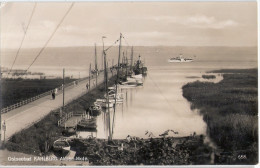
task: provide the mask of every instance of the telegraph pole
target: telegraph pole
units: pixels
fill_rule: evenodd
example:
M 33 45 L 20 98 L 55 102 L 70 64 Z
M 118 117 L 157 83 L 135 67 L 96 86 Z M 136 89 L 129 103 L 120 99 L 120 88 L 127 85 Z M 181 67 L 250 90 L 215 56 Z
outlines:
M 63 88 L 62 86 L 63 92 L 63 109 L 64 111 L 64 107 L 65 101 L 64 103 L 65 95 L 65 69 L 63 67 Z
M 89 75 L 89 90 L 91 85 L 90 79 L 91 81 L 91 64 L 90 62 Z
M 113 73 L 114 63 L 114 59 L 112 59 L 112 78 L 114 76 Z

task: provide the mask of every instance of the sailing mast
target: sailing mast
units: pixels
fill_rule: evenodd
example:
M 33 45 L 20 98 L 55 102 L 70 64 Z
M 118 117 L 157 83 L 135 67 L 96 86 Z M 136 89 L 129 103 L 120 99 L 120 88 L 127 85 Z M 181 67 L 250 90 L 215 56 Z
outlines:
M 132 73 L 133 69 L 133 47 L 132 45 L 131 54 L 131 61 L 130 70 Z
M 128 58 L 126 56 L 126 79 L 127 81 L 128 71 Z
M 104 67 L 105 65 L 104 69 L 105 85 L 106 99 L 106 103 L 108 107 L 108 120 L 109 126 L 108 124 L 109 132 L 108 140 L 112 140 L 111 130 L 110 123 L 110 111 L 109 102 L 108 87 L 108 81 L 107 70 L 106 55 L 105 50 L 103 50 L 104 60 Z
M 119 72 L 120 66 L 119 68 L 120 64 L 120 60 L 121 46 L 121 41 L 122 35 L 120 32 L 119 45 L 119 54 L 118 58 L 117 73 L 116 83 L 115 98 L 115 103 L 114 108 L 113 119 L 112 130 L 112 134 L 113 136 L 114 122 L 116 108 L 116 104 L 117 94 L 118 86 L 117 88 L 118 84 Z
M 96 42 L 95 45 L 95 66 L 96 80 L 96 88 L 97 86 L 97 76 L 98 72 L 97 63 L 97 55 L 96 46 Z

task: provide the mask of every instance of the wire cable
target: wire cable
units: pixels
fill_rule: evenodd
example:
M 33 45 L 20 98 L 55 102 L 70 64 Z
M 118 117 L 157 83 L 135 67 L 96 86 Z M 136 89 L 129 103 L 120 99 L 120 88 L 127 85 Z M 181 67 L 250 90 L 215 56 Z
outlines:
M 122 36 L 128 47 L 130 47 L 129 43 L 128 42 L 124 36 Z
M 34 59 L 33 61 L 26 70 L 26 72 L 28 71 L 30 67 L 34 64 L 37 59 L 41 54 L 44 50 L 50 41 L 53 37 L 56 32 L 66 17 L 71 10 L 75 2 L 73 2 L 63 17 L 59 23 L 56 27 L 55 29 L 49 38 L 46 42 L 43 47 Z
M 119 39 L 117 39 L 113 44 L 106 49 L 105 48 L 105 53 L 107 51 L 112 47 L 118 42 L 119 42 Z
M 34 14 L 36 6 L 37 6 L 37 3 L 35 2 L 33 9 L 31 14 L 27 25 L 25 30 L 24 35 L 21 42 L 17 52 L 14 60 L 11 67 L 9 73 L 8 71 L 7 78 L 8 76 L 12 70 L 15 63 L 17 59 L 20 52 L 20 50 L 23 44 L 25 37 L 27 33 L 28 28 L 31 22 L 31 20 Z

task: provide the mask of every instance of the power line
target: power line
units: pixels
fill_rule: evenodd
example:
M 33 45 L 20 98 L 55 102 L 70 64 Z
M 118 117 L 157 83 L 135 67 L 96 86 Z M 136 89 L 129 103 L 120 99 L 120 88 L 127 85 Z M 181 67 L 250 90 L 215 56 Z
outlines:
M 14 60 L 10 69 L 10 70 L 7 75 L 8 76 L 12 70 L 13 67 L 17 59 L 21 48 L 23 44 L 23 42 L 27 33 L 28 28 L 31 22 L 32 17 L 35 11 L 35 10 L 37 3 L 35 2 L 33 9 L 31 14 L 27 25 L 25 30 L 23 38 L 20 44 L 19 48 L 17 52 Z
M 27 73 L 28 70 L 34 63 L 40 55 L 44 50 L 54 35 L 64 20 L 72 8 L 74 4 L 74 2 L 73 2 L 63 17 L 59 23 L 56 27 L 54 31 L 51 35 L 49 39 L 48 39 L 43 47 L 34 59 L 33 61 L 26 70 Z

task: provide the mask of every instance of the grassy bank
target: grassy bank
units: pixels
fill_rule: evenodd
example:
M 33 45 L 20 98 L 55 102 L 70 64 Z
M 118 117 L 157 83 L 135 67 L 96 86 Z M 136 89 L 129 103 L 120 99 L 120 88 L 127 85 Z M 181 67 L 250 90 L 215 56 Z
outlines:
M 203 115 L 208 127 L 208 132 L 210 136 L 219 147 L 229 154 L 229 159 L 220 162 L 220 164 L 254 164 L 258 162 L 258 117 L 257 119 L 258 111 L 258 87 L 257 82 L 258 78 L 257 69 L 247 69 L 245 70 L 219 70 L 213 72 L 220 73 L 229 73 L 223 75 L 223 80 L 218 83 L 201 82 L 197 81 L 192 83 L 189 83 L 183 86 L 183 95 L 187 100 L 191 102 L 191 107 L 200 109 L 201 114 Z M 245 155 L 247 159 L 239 159 L 239 155 Z
M 2 104 L 2 108 L 9 106 L 32 97 L 36 96 L 40 94 L 56 88 L 57 87 L 61 86 L 63 82 L 63 79 L 1 79 L 1 92 L 2 98 L 0 103 Z M 73 79 L 70 79 L 66 78 L 64 83 L 69 83 L 73 81 Z

